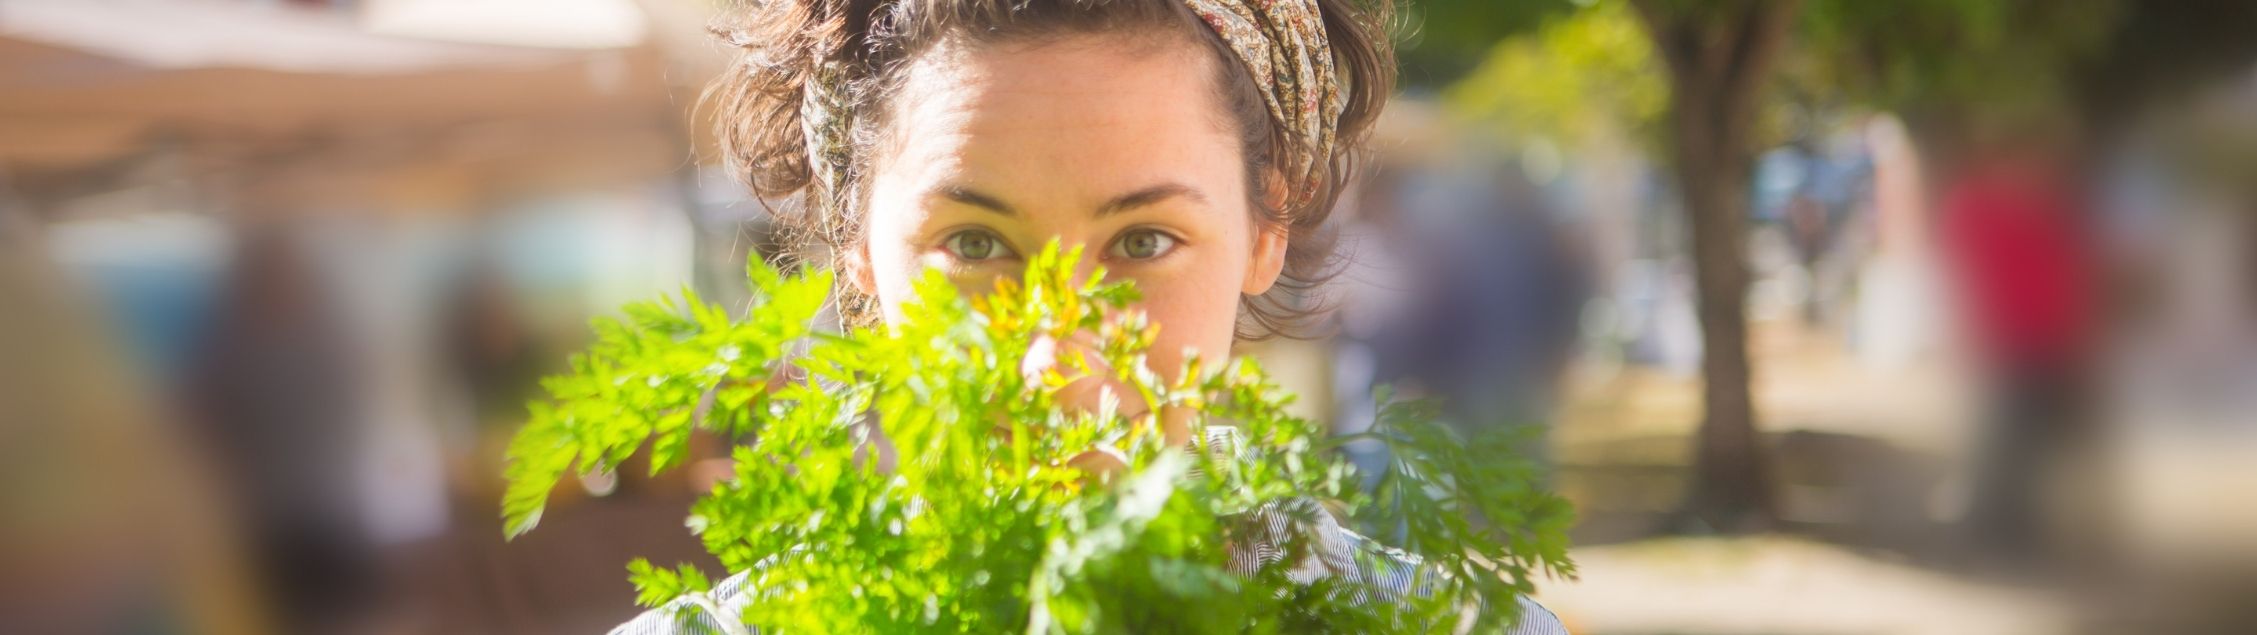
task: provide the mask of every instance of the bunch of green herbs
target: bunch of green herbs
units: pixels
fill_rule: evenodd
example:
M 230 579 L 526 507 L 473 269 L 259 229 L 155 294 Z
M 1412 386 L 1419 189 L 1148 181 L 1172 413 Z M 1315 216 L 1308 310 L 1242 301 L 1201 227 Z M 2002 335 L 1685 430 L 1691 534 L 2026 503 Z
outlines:
M 1177 373 L 1155 373 L 1144 360 L 1158 328 L 1125 308 L 1137 297 L 1129 285 L 1073 276 L 1079 254 L 1051 247 L 1030 257 L 1022 279 L 1001 281 L 990 295 L 968 298 L 938 273 L 927 274 L 898 324 L 827 333 L 812 326 L 833 288 L 831 273 L 812 269 L 788 277 L 756 261 L 748 270 L 754 301 L 738 316 L 685 290 L 680 300 L 631 304 L 620 319 L 598 319 L 595 344 L 543 384 L 550 394 L 509 446 L 504 518 L 511 536 L 533 529 L 557 483 L 566 475 L 615 469 L 638 451 L 647 451 L 652 474 L 681 465 L 695 428 L 746 441 L 733 447 L 733 475 L 693 505 L 687 524 L 730 573 L 747 573 L 742 611 L 713 597 L 713 581 L 694 567 L 629 564 L 641 604 L 708 612 L 727 632 L 1194 633 L 1493 631 L 1517 618 L 1515 600 L 1540 574 L 1571 575 L 1564 534 L 1572 512 L 1546 491 L 1510 433 L 1465 440 L 1416 404 L 1388 404 L 1368 437 L 1387 442 L 1393 458 L 1374 493 L 1364 493 L 1320 426 L 1287 412 L 1291 398 L 1246 359 L 1211 368 L 1195 358 Z M 1340 513 L 1399 537 L 1439 582 L 1398 601 L 1372 601 L 1347 579 L 1294 583 L 1279 564 L 1245 577 L 1226 569 L 1243 521 L 1256 510 L 1307 515 Z M 1060 391 L 1082 381 L 1104 381 L 1113 397 L 1096 408 L 1061 405 Z M 1103 447 L 1126 467 L 1095 477 L 1074 459 Z M 1164 440 L 1161 413 L 1190 419 L 1190 448 Z M 895 459 L 885 466 L 871 447 L 880 427 Z M 1284 544 L 1289 560 L 1306 545 Z

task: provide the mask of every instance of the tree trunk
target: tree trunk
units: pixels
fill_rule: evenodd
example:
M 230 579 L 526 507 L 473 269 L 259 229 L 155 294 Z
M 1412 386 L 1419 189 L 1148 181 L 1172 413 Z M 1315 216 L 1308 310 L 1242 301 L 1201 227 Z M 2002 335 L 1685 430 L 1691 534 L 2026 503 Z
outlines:
M 1753 135 L 1761 94 L 1799 4 L 1796 0 L 1751 0 L 1686 3 L 1640 0 L 1635 3 L 1661 57 L 1667 62 L 1671 83 L 1671 159 L 1689 221 L 1703 346 L 1703 418 L 1698 431 L 1694 474 L 1680 519 L 1708 530 L 1734 532 L 1767 528 L 1775 518 L 1774 497 L 1755 422 L 1745 305 L 1749 276 L 1745 256 L 1749 195 L 1755 151 Z

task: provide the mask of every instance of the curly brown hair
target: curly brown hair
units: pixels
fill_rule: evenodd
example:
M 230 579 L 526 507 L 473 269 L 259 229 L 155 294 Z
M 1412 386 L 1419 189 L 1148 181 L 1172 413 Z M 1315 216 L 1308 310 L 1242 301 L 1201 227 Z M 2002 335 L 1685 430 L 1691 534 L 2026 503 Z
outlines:
M 1319 311 L 1307 293 L 1335 273 L 1332 242 L 1323 225 L 1364 155 L 1363 142 L 1393 88 L 1394 60 L 1389 34 L 1390 0 L 1316 0 L 1337 72 L 1344 106 L 1334 125 L 1337 142 L 1328 156 L 1315 157 L 1313 188 L 1281 209 L 1263 200 L 1278 161 L 1307 147 L 1272 118 L 1257 85 L 1226 43 L 1180 0 L 750 0 L 727 14 L 712 30 L 724 41 L 742 50 L 732 68 L 709 87 L 704 101 L 714 119 L 719 149 L 730 170 L 764 203 L 790 237 L 793 258 L 831 267 L 853 264 L 836 256 L 862 241 L 867 192 L 864 180 L 886 123 L 883 118 L 912 58 L 946 40 L 988 43 L 1092 34 L 1193 38 L 1219 58 L 1215 88 L 1239 132 L 1251 207 L 1264 223 L 1287 232 L 1288 245 L 1282 275 L 1270 293 L 1242 298 L 1240 338 L 1293 335 Z M 836 192 L 825 192 L 810 164 L 810 127 L 834 123 L 804 120 L 803 103 L 811 97 L 828 101 L 855 118 L 847 124 L 850 150 Z M 872 317 L 869 299 L 844 284 L 839 291 L 841 312 L 851 321 L 866 322 Z M 836 205 L 815 199 L 836 195 Z

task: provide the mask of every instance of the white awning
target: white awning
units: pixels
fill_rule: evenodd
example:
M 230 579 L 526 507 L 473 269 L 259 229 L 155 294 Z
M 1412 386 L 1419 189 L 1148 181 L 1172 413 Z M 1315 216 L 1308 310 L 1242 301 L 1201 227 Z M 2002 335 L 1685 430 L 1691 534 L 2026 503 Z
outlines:
M 578 33 L 561 12 L 516 8 L 530 16 L 522 23 L 499 29 L 490 16 L 471 9 L 489 5 L 522 5 L 528 3 L 458 0 L 443 3 L 464 8 L 450 11 L 433 10 L 429 0 L 376 0 L 365 11 L 392 24 L 390 33 L 371 29 L 351 14 L 263 4 L 206 0 L 12 0 L 0 3 L 0 37 L 81 51 L 152 69 L 235 68 L 301 73 L 398 73 L 448 67 L 509 65 L 556 61 L 566 49 L 621 48 L 640 42 L 641 13 L 625 0 L 553 0 L 558 5 L 608 7 L 591 12 L 589 21 L 618 22 L 611 33 Z M 477 38 L 478 34 L 516 33 L 513 44 L 535 44 L 547 37 L 578 46 L 503 46 L 500 35 Z M 407 37 L 425 34 L 457 41 Z

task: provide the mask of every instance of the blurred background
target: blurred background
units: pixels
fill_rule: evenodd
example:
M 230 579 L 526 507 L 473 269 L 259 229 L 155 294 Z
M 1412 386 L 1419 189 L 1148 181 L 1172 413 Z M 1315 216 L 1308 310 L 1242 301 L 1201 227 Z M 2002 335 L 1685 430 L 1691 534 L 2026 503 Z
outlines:
M 1370 176 L 1336 215 L 1347 267 L 1326 292 L 1341 309 L 1320 337 L 1249 345 L 1301 398 L 1305 414 L 1345 433 L 1370 425 L 1375 386 L 1444 399 L 1459 426 L 1529 426 L 1553 487 L 1577 504 L 1579 578 L 1545 584 L 1537 596 L 1579 633 L 2240 633 L 2257 631 L 2257 325 L 2257 4 L 2240 0 L 1415 0 L 1403 6 L 1403 91 L 1382 120 Z M 761 209 L 712 161 L 696 98 L 733 52 L 704 34 L 721 0 L 0 0 L 0 633 L 595 633 L 634 614 L 623 564 L 632 557 L 709 563 L 681 521 L 712 463 L 649 480 L 633 467 L 566 485 L 538 531 L 505 543 L 497 518 L 501 448 L 546 374 L 587 339 L 586 321 L 625 302 L 689 287 L 727 304 L 741 301 L 743 259 L 777 251 Z M 1355 461 L 1384 461 L 1384 448 L 1356 447 Z

